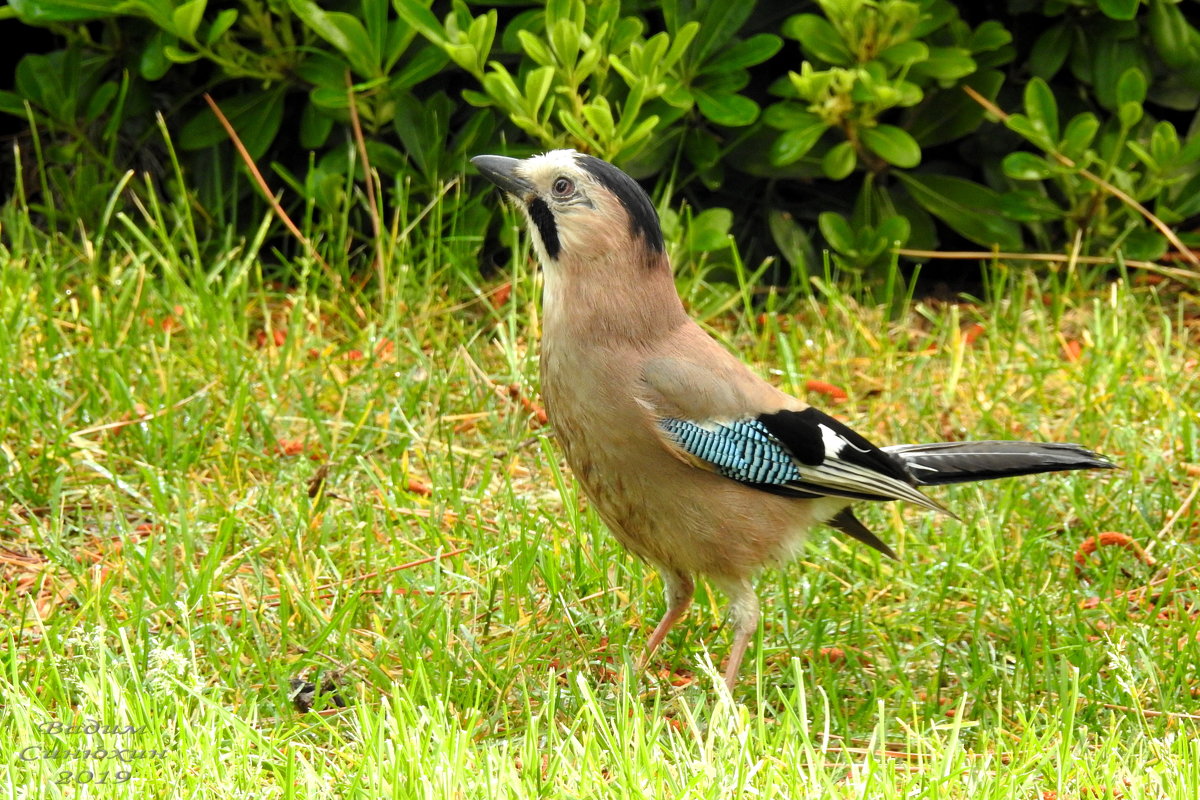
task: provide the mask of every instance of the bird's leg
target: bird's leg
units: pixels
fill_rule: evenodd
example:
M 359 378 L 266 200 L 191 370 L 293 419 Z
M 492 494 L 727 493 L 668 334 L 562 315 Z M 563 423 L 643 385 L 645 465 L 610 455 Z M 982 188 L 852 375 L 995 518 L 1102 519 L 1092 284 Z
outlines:
M 734 628 L 734 639 L 726 665 L 724 675 L 726 685 L 731 694 L 736 684 L 738 673 L 749 644 L 757 629 L 760 617 L 759 601 L 751 584 L 746 579 L 734 582 L 722 583 L 721 587 L 731 598 L 729 616 Z
M 666 587 L 667 609 L 651 635 L 639 660 L 638 667 L 639 674 L 647 668 L 651 658 L 669 631 L 691 604 L 694 593 L 694 583 L 691 577 L 685 573 L 663 569 L 661 574 Z

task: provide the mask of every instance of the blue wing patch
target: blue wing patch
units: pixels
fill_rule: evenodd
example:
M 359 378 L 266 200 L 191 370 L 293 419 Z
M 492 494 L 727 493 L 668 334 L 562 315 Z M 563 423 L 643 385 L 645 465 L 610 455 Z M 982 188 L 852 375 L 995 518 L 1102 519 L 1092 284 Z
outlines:
M 656 422 L 667 438 L 687 454 L 710 465 L 717 474 L 767 492 L 794 497 L 834 496 L 863 500 L 900 499 L 943 512 L 943 507 L 918 492 L 902 464 L 835 420 L 811 409 L 800 412 L 786 412 L 728 421 L 699 423 L 676 418 L 661 418 Z
M 702 426 L 690 421 L 673 418 L 665 418 L 658 421 L 659 426 L 682 449 L 693 456 L 711 464 L 719 474 L 743 483 L 781 487 L 800 482 L 803 478 L 792 457 L 757 419 L 745 419 Z

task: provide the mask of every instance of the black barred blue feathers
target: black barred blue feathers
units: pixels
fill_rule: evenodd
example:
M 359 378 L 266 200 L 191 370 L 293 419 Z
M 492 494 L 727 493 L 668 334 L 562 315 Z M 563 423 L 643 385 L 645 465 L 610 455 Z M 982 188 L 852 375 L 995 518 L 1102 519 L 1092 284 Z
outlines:
M 833 496 L 856 500 L 905 500 L 933 510 L 946 510 L 919 492 L 903 461 L 881 450 L 833 418 L 811 407 L 801 411 L 785 410 L 732 421 L 693 421 L 671 418 L 659 420 L 659 427 L 684 453 L 708 465 L 713 471 L 764 492 L 799 498 Z
M 786 489 L 802 481 L 802 476 L 793 458 L 758 419 L 749 419 L 703 425 L 684 420 L 667 418 L 659 421 L 659 426 L 687 453 L 711 465 L 721 475 L 755 487 Z

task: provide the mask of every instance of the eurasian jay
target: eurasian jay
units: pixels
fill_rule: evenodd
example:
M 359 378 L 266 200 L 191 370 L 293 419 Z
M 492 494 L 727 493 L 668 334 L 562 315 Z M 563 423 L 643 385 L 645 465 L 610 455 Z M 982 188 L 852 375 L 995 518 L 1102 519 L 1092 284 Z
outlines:
M 729 596 L 733 643 L 723 674 L 730 691 L 761 615 L 751 579 L 764 564 L 785 560 L 797 551 L 806 530 L 823 522 L 895 559 L 895 553 L 852 514 L 851 503 L 864 500 L 901 500 L 949 514 L 917 487 L 1054 471 L 1113 467 L 1105 458 L 1074 444 L 989 441 L 877 447 L 841 422 L 763 381 L 688 317 L 678 296 L 655 207 L 638 183 L 610 163 L 572 150 L 557 150 L 523 160 L 484 154 L 471 159 L 482 175 L 508 194 L 526 217 L 534 248 L 544 272 L 541 388 L 548 417 L 568 463 L 601 518 L 623 546 L 656 567 L 665 581 L 667 609 L 650 637 L 640 661 L 642 669 L 693 600 L 694 576 L 703 575 Z

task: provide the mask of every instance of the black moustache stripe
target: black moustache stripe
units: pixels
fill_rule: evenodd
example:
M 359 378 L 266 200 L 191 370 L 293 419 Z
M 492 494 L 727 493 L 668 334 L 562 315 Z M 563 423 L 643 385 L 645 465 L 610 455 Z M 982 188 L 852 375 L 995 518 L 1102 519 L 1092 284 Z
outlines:
M 535 198 L 528 203 L 529 215 L 535 226 L 548 256 L 555 260 L 561 251 L 561 246 L 554 217 L 546 203 L 541 198 Z

